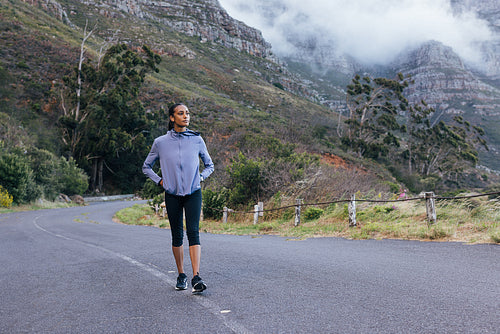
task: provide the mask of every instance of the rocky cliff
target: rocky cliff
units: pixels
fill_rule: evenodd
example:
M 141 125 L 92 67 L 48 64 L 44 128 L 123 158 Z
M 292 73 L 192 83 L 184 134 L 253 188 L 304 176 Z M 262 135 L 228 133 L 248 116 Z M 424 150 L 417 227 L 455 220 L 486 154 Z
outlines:
M 162 28 L 167 27 L 184 34 L 200 38 L 201 42 L 214 42 L 240 51 L 244 51 L 261 58 L 276 60 L 272 53 L 270 44 L 265 41 L 260 31 L 230 17 L 227 13 L 219 4 L 217 0 L 205 0 L 201 1 L 191 0 L 152 1 L 146 0 L 57 0 L 30 0 L 29 3 L 40 6 L 51 12 L 68 24 L 72 25 L 72 15 L 76 15 L 78 11 L 86 11 L 85 16 L 90 17 L 94 16 L 96 12 L 101 16 L 109 18 L 122 18 L 126 16 L 136 18 L 143 21 L 153 22 Z
M 423 99 L 438 110 L 438 115 L 449 114 L 458 114 L 473 113 L 479 115 L 500 116 L 500 89 L 488 83 L 468 69 L 458 55 L 450 48 L 438 42 L 430 41 L 415 50 L 410 51 L 400 56 L 396 62 L 392 64 L 394 72 L 400 72 L 411 75 L 415 83 L 408 88 L 408 96 L 411 101 L 417 102 Z

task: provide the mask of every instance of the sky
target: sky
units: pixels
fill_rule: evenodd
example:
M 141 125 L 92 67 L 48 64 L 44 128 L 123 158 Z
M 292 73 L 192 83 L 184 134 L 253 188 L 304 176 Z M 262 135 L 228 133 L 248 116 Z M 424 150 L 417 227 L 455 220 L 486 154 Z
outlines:
M 311 36 L 315 36 L 315 46 L 332 47 L 337 53 L 350 55 L 362 63 L 384 65 L 393 60 L 397 54 L 410 48 L 414 48 L 426 41 L 435 40 L 449 46 L 467 62 L 474 64 L 480 62 L 481 58 L 478 45 L 493 38 L 487 22 L 480 19 L 472 12 L 453 14 L 448 0 L 219 0 L 220 4 L 232 17 L 260 30 L 267 41 L 271 43 L 274 52 L 281 56 L 292 55 L 295 49 L 293 45 L 296 41 L 311 42 Z

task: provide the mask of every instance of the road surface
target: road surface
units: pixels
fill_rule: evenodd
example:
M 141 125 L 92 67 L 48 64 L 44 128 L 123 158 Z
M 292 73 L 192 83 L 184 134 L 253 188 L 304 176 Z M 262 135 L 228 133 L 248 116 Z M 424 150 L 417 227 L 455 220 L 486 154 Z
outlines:
M 115 212 L 135 202 L 119 202 L 93 203 L 89 206 L 4 214 L 0 214 L 0 333 L 500 333 L 500 247 L 496 245 L 474 245 L 388 240 L 347 240 L 340 238 L 319 238 L 296 240 L 272 236 L 237 236 L 202 234 L 202 276 L 209 286 L 202 296 L 174 289 L 177 274 L 170 248 L 170 230 L 151 227 L 122 225 L 111 220 Z M 190 268 L 187 252 L 185 268 Z

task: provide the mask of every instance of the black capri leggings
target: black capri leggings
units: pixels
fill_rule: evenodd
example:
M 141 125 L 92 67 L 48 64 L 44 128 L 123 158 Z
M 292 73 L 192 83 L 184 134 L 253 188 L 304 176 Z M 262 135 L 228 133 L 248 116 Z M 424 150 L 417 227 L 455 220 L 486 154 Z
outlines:
M 183 245 L 183 239 L 184 235 L 183 228 L 183 211 L 185 211 L 187 237 L 188 237 L 189 246 L 200 245 L 199 232 L 199 223 L 201 211 L 202 197 L 201 188 L 191 194 L 184 196 L 178 196 L 165 193 L 165 202 L 172 235 L 172 246 L 179 247 Z

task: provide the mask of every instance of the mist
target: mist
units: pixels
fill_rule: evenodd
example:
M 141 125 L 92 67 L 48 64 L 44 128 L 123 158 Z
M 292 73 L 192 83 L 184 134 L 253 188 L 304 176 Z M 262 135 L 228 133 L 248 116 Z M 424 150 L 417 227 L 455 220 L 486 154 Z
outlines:
M 220 4 L 232 17 L 260 30 L 266 40 L 272 44 L 273 50 L 279 56 L 293 55 L 297 50 L 297 45 L 307 43 L 315 49 L 332 49 L 339 55 L 348 55 L 365 64 L 386 64 L 393 60 L 399 53 L 430 40 L 438 41 L 452 48 L 465 61 L 473 64 L 481 62 L 480 44 L 493 39 L 493 34 L 490 30 L 486 21 L 480 19 L 472 12 L 454 13 L 448 0 L 317 0 L 313 1 L 293 0 L 219 0 Z

